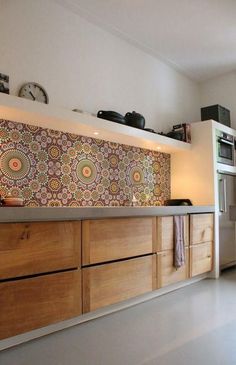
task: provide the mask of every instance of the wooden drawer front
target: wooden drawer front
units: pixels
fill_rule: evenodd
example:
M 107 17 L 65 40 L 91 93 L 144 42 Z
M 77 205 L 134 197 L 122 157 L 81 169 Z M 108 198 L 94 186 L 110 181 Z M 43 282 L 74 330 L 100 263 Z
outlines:
M 87 312 L 137 296 L 146 292 L 153 291 L 156 287 L 156 255 L 142 257 L 113 263 L 96 266 L 82 269 L 83 281 L 83 313 Z
M 190 216 L 190 245 L 196 244 L 200 243 L 213 241 L 213 214 L 194 214 Z
M 165 217 L 158 217 L 157 220 L 157 248 L 158 252 L 166 250 L 173 250 L 174 246 L 174 227 L 173 216 L 169 216 Z M 185 245 L 188 246 L 189 244 L 189 216 L 185 215 L 187 216 L 184 216 L 184 229 L 185 233 L 184 235 L 185 241 Z
M 211 242 L 210 242 L 190 247 L 190 273 L 191 277 L 204 273 L 212 271 L 213 267 L 213 243 Z
M 0 283 L 0 339 L 9 337 L 57 322 L 80 315 L 81 313 L 81 270 L 72 270 L 72 271 L 35 277 L 34 278 L 11 281 Z
M 185 255 L 186 261 L 185 265 L 180 268 L 177 271 L 173 265 L 174 255 L 174 254 L 173 250 L 164 251 L 164 252 L 158 254 L 157 257 L 157 278 L 158 288 L 164 287 L 168 285 L 172 284 L 188 279 L 189 275 L 189 248 L 185 248 Z
M 156 218 L 146 217 L 148 218 L 135 218 L 92 220 L 82 221 L 82 265 L 86 265 L 137 256 L 145 254 L 152 253 L 154 249 L 156 234 L 155 230 L 156 226 Z
M 64 269 L 75 268 L 80 266 L 81 247 L 81 222 L 42 222 L 38 223 L 12 223 L 0 224 L 0 279 L 11 278 L 46 272 L 49 272 Z

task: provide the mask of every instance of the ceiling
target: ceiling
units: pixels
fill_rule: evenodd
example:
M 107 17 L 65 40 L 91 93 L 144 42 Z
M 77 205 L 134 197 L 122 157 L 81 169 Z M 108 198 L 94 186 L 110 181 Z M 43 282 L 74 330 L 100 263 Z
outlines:
M 119 36 L 158 58 L 197 81 L 203 81 L 236 69 L 236 0 L 56 0 L 62 5 L 111 32 Z

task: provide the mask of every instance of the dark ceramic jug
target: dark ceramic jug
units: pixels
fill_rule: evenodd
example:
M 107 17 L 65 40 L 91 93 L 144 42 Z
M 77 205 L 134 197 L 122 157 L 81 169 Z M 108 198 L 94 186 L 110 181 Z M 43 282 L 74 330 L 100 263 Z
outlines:
M 145 125 L 145 118 L 140 114 L 133 111 L 131 114 L 130 112 L 126 113 L 125 118 L 127 125 L 137 128 L 142 129 L 144 129 Z

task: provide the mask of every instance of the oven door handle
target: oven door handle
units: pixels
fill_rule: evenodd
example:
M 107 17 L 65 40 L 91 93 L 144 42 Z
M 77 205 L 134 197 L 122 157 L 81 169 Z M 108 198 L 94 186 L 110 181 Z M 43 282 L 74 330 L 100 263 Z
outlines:
M 233 146 L 234 144 L 234 142 L 231 142 L 222 138 L 218 138 L 218 140 L 219 142 L 227 144 Z

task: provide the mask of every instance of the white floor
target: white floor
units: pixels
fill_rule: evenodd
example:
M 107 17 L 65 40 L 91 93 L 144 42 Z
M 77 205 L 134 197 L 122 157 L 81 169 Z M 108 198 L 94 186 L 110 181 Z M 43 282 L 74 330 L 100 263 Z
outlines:
M 0 365 L 157 365 L 200 365 L 231 365 L 236 364 L 236 269 L 225 271 L 219 280 L 206 280 L 136 306 L 74 327 L 2 352 L 0 354 Z

